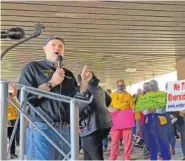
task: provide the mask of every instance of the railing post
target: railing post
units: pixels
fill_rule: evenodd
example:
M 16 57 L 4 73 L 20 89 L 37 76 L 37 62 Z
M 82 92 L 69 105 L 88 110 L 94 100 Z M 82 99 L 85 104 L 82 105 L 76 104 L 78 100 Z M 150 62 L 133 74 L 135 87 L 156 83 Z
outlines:
M 25 121 L 24 116 L 21 112 L 20 115 L 20 147 L 19 158 L 20 160 L 24 160 L 24 158 L 26 147 L 26 125 Z M 27 99 L 26 92 L 23 90 L 21 90 L 21 107 L 24 112 L 26 111 L 26 105 Z
M 71 160 L 78 160 L 79 158 L 79 109 L 77 105 L 76 106 L 76 102 L 73 98 L 70 102 L 70 125 L 71 129 L 70 127 L 71 133 Z
M 0 81 L 0 146 L 1 144 L 0 149 L 0 160 L 7 160 L 8 155 L 7 152 L 7 119 L 8 103 L 8 83 L 6 82 Z

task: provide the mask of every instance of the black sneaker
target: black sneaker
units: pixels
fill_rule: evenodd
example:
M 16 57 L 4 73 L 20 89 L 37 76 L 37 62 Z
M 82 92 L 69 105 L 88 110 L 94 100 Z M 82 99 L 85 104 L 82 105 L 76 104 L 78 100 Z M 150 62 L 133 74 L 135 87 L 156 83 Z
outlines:
M 176 138 L 177 139 L 179 139 L 181 137 L 177 135 Z
M 15 154 L 12 154 L 10 155 L 11 159 L 15 159 L 19 157 Z
M 185 155 L 184 158 L 181 160 L 185 160 Z

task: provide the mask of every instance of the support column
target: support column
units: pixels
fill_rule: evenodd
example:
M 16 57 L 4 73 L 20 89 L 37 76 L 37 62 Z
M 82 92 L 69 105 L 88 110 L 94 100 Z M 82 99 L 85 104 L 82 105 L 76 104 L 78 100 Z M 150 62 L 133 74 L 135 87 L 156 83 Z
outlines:
M 116 81 L 119 79 L 115 78 L 106 78 L 106 89 L 115 89 L 116 87 Z
M 178 80 L 184 80 L 185 78 L 185 58 L 178 60 L 176 63 L 177 77 Z

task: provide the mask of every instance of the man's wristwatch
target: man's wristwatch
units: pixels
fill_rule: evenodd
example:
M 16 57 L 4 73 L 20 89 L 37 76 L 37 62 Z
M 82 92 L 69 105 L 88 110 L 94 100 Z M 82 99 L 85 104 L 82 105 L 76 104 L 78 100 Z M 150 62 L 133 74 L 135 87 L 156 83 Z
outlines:
M 52 89 L 52 85 L 51 82 L 46 82 L 45 84 L 49 89 L 50 87 L 50 91 Z

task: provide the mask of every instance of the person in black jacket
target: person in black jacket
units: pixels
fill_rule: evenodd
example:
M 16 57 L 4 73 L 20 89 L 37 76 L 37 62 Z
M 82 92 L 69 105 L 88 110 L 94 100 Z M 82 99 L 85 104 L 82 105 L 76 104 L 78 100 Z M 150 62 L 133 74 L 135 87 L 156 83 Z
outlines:
M 88 90 L 94 97 L 93 101 L 92 102 L 89 106 L 89 108 L 82 108 L 82 106 L 79 107 L 80 115 L 80 124 L 82 128 L 81 136 L 82 144 L 84 152 L 84 160 L 104 160 L 103 153 L 102 144 L 102 140 L 106 137 L 107 137 L 111 128 L 112 124 L 112 122 L 111 117 L 107 108 L 107 106 L 109 106 L 111 102 L 111 98 L 110 97 L 102 88 L 98 86 L 99 82 L 99 80 L 92 71 L 92 78 L 88 86 Z
M 180 134 L 181 142 L 181 146 L 184 158 L 181 160 L 185 160 L 185 109 L 184 111 L 178 112 L 171 112 L 172 115 L 177 118 L 177 121 L 176 122 L 178 130 Z
M 103 152 L 106 152 L 108 147 L 108 143 L 109 139 L 108 136 L 104 138 L 102 143 L 103 145 Z M 107 89 L 106 92 L 106 94 L 110 95 L 112 93 L 111 89 Z M 108 109 L 109 107 L 109 103 L 107 107 Z
M 24 85 L 41 89 L 46 91 L 71 97 L 76 97 L 79 95 L 85 99 L 88 99 L 86 91 L 88 86 L 88 82 L 91 80 L 92 76 L 88 70 L 88 66 L 84 66 L 81 75 L 82 80 L 80 86 L 81 87 L 77 87 L 77 83 L 75 78 L 72 72 L 65 68 L 60 68 L 57 62 L 59 56 L 64 56 L 64 49 L 65 47 L 63 39 L 55 36 L 50 36 L 45 42 L 43 48 L 46 56 L 45 60 L 41 61 L 32 61 L 25 65 L 21 72 L 19 83 Z M 39 97 L 32 94 L 28 94 L 27 97 L 28 102 L 49 122 L 50 122 L 55 129 L 70 143 L 70 104 L 50 99 L 43 97 Z M 59 153 L 41 133 L 36 129 L 32 123 L 30 123 L 27 129 L 26 142 L 26 160 L 63 160 L 64 156 Z M 31 107 L 28 112 L 29 118 L 57 145 L 58 145 L 65 154 L 68 154 L 71 150 L 69 145 L 56 134 L 44 121 Z M 20 100 L 20 91 L 18 91 L 18 97 Z M 82 106 L 86 109 L 87 104 Z M 90 93 L 87 94 L 90 96 Z

